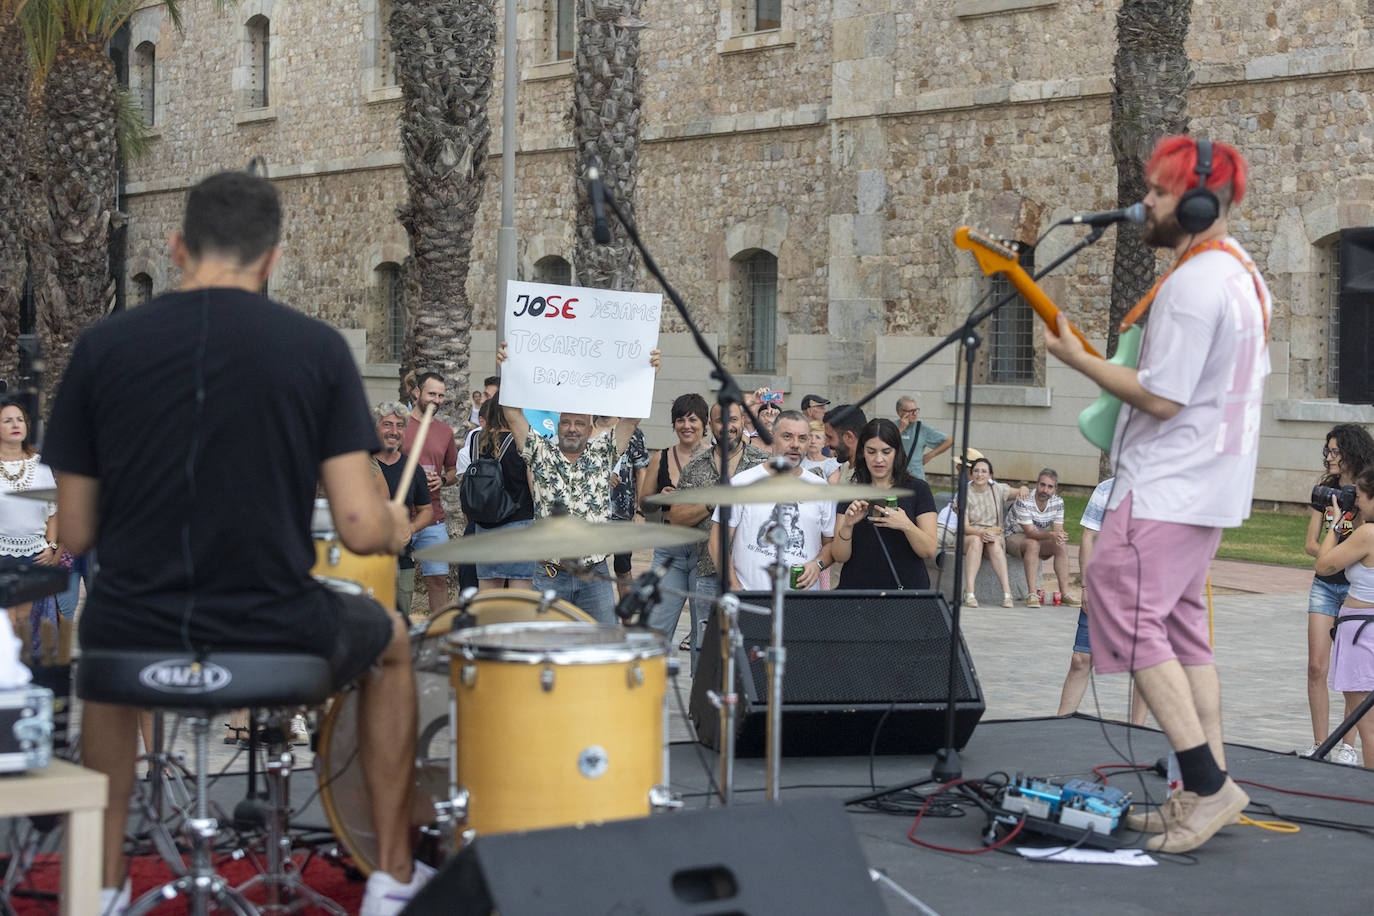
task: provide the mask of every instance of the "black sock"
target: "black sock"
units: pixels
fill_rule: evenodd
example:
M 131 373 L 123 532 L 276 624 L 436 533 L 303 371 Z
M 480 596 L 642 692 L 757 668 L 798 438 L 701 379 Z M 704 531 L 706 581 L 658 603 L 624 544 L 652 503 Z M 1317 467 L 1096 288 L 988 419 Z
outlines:
M 1206 743 L 1196 747 L 1175 752 L 1178 761 L 1184 789 L 1202 796 L 1214 794 L 1222 788 L 1226 778 L 1225 772 L 1220 769 Z

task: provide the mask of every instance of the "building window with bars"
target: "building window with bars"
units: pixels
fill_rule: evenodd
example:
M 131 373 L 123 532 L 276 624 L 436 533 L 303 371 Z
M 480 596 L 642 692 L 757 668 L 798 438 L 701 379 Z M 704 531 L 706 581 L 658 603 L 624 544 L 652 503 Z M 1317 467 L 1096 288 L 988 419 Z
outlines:
M 1337 397 L 1339 391 L 1340 369 L 1340 281 L 1340 245 L 1338 239 L 1326 248 L 1327 264 L 1325 297 L 1327 309 L 1325 389 L 1327 397 Z
M 574 9 L 576 0 L 550 0 L 549 51 L 548 59 L 554 61 L 571 59 L 574 55 L 575 35 L 575 24 Z
M 1035 381 L 1034 314 L 1026 301 L 1018 293 L 1013 300 L 993 314 L 989 324 L 988 344 L 987 380 L 991 383 L 1030 384 Z M 1013 290 L 1004 273 L 990 276 L 991 290 L 990 302 L 999 301 Z M 1033 269 L 1033 246 L 1021 244 L 1018 254 L 1018 262 L 1029 274 Z
M 1333 395 L 1342 403 L 1367 405 L 1374 401 L 1374 227 L 1343 228 L 1332 245 L 1327 337 L 1328 347 L 1328 394 Z
M 380 310 L 383 320 L 384 341 L 383 345 L 384 357 L 390 361 L 400 361 L 403 353 L 405 338 L 405 315 L 404 292 L 399 265 L 389 262 L 376 267 L 377 285 Z
M 751 4 L 753 16 L 752 32 L 775 30 L 781 28 L 782 8 L 782 0 L 752 0 Z
M 775 372 L 777 367 L 777 257 L 767 251 L 756 250 L 739 255 L 735 258 L 739 315 L 741 320 L 744 372 Z
M 248 64 L 247 107 L 251 109 L 266 108 L 270 105 L 269 85 L 270 79 L 270 21 L 266 16 L 256 15 L 246 22 L 248 53 Z
M 567 286 L 572 285 L 572 265 L 562 257 L 551 255 L 540 259 L 535 263 L 532 280 L 536 282 Z
M 156 79 L 156 55 L 154 43 L 145 41 L 138 45 L 134 52 L 134 65 L 130 87 L 145 124 L 151 126 L 155 124 Z

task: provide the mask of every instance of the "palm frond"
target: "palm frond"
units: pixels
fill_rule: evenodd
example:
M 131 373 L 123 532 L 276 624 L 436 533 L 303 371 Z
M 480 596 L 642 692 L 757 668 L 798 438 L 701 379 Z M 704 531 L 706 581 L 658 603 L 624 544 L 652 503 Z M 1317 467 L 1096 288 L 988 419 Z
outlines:
M 116 133 L 118 145 L 126 164 L 133 162 L 148 154 L 151 148 L 151 142 L 142 110 L 134 101 L 132 93 L 126 88 L 121 87 L 118 92 L 118 101 L 116 117 Z

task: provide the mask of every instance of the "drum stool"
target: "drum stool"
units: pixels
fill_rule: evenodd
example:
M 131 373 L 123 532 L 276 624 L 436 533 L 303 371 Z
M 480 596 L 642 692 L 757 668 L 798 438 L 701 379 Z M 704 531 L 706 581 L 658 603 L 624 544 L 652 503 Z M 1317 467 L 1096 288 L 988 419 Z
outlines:
M 332 674 L 325 658 L 303 654 L 234 652 L 216 652 L 198 660 L 188 653 L 175 650 L 88 650 L 83 653 L 77 672 L 77 693 L 83 700 L 180 712 L 190 727 L 195 743 L 195 816 L 186 821 L 185 828 L 191 848 L 191 863 L 187 873 L 145 893 L 132 903 L 126 916 L 142 916 L 164 901 L 184 895 L 192 912 L 204 912 L 210 902 L 244 916 L 259 916 L 259 910 L 213 870 L 212 853 L 220 829 L 217 820 L 208 814 L 209 731 L 216 716 L 232 709 L 248 707 L 290 707 L 322 704 L 332 693 Z M 292 874 L 282 884 L 299 889 L 305 886 Z M 269 835 L 269 859 L 279 854 Z M 279 883 L 272 879 L 268 892 Z

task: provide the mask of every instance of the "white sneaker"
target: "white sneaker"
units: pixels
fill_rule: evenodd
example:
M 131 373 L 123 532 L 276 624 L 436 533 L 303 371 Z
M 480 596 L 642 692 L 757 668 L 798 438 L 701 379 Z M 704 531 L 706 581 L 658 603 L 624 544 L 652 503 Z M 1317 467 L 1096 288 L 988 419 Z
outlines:
M 306 722 L 303 715 L 299 714 L 293 717 L 290 728 L 291 736 L 291 744 L 296 745 L 309 745 L 310 738 Z
M 1351 766 L 1360 766 L 1360 761 L 1359 756 L 1355 747 L 1345 743 L 1338 743 L 1333 747 L 1328 756 L 1329 760 L 1334 763 Z
M 416 860 L 413 865 L 412 880 L 406 884 L 399 882 L 389 874 L 378 870 L 369 875 L 359 916 L 397 916 L 435 873 L 434 869 Z
M 1324 758 L 1315 758 L 1313 756 L 1320 746 L 1320 743 L 1314 743 L 1304 751 L 1299 752 L 1299 757 L 1314 759 L 1326 759 Z
M 99 909 L 100 916 L 124 916 L 131 904 L 131 879 L 127 879 L 120 888 L 100 888 Z

